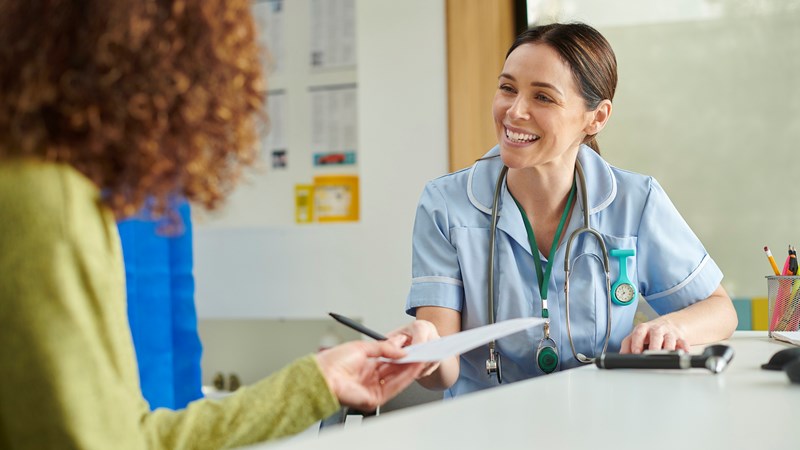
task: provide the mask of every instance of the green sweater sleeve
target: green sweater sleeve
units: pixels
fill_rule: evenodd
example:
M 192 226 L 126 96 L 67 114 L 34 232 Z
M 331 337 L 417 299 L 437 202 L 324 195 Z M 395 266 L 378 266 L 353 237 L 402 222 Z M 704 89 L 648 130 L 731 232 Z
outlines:
M 304 430 L 314 422 L 335 412 L 339 406 L 337 400 L 330 392 L 312 354 L 299 360 L 275 374 L 251 386 L 241 388 L 232 396 L 219 400 L 201 400 L 190 404 L 186 410 L 177 413 L 167 410 L 157 410 L 146 419 L 145 425 L 150 439 L 162 442 L 152 442 L 152 447 L 157 448 L 164 444 L 168 448 L 228 448 L 290 435 Z
M 1 161 L 0 166 L 0 358 L 0 448 L 163 449 L 208 449 L 242 445 L 296 433 L 339 408 L 312 355 L 299 360 L 280 372 L 221 401 L 201 400 L 180 411 L 158 410 L 151 413 L 140 392 L 136 361 L 127 321 L 123 261 L 113 216 L 102 204 L 97 188 L 70 167 L 53 164 Z

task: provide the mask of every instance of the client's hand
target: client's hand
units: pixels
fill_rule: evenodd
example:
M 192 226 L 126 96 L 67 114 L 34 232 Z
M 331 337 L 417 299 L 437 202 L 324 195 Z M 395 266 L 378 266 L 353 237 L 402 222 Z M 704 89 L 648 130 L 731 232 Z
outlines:
M 393 359 L 402 358 L 405 354 L 401 347 L 407 338 L 398 334 L 386 341 L 378 341 L 374 342 L 360 341 L 349 342 L 323 351 L 316 355 L 317 361 L 330 388 L 341 404 L 365 411 L 371 411 L 395 396 L 415 380 L 426 367 L 425 363 L 396 364 L 379 361 L 378 356 Z
M 433 340 L 440 339 L 436 326 L 432 323 L 428 321 L 418 319 L 401 328 L 395 330 L 388 334 L 389 337 L 394 338 L 398 336 L 404 336 L 404 341 L 401 341 L 401 346 L 405 347 L 409 345 L 422 343 Z M 434 372 L 439 366 L 439 362 L 426 363 L 424 371 L 419 376 L 419 378 L 428 376 Z

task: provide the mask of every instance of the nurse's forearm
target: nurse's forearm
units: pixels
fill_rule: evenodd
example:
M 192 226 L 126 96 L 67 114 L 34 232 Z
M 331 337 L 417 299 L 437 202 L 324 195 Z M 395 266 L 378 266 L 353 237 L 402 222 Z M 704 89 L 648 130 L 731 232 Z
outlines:
M 433 390 L 442 390 L 450 388 L 455 383 L 458 378 L 460 369 L 458 356 L 454 356 L 441 361 L 438 369 L 428 376 L 418 379 L 419 384 L 428 389 Z
M 719 286 L 709 297 L 683 309 L 662 317 L 671 322 L 682 331 L 683 338 L 691 345 L 705 344 L 722 340 L 729 338 L 735 330 L 738 323 L 738 319 L 731 300 L 723 287 Z

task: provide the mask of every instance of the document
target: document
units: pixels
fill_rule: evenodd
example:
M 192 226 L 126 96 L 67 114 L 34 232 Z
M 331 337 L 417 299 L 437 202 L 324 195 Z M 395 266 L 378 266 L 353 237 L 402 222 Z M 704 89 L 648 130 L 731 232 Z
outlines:
M 777 340 L 795 345 L 800 347 L 800 331 L 772 331 L 772 337 Z
M 438 361 L 451 356 L 463 353 L 491 341 L 544 323 L 544 318 L 518 318 L 495 323 L 481 327 L 464 331 L 435 340 L 419 344 L 411 345 L 403 349 L 408 353 L 405 357 L 395 360 L 382 359 L 389 362 L 402 363 L 427 362 Z

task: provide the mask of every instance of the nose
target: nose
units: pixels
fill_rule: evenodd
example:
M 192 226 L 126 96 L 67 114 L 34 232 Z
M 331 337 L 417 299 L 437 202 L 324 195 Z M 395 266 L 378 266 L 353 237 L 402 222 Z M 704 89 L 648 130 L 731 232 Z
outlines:
M 530 118 L 530 113 L 528 107 L 529 107 L 528 103 L 524 97 L 520 95 L 515 98 L 513 102 L 509 107 L 507 111 L 507 115 L 512 119 L 516 119 L 525 120 Z

